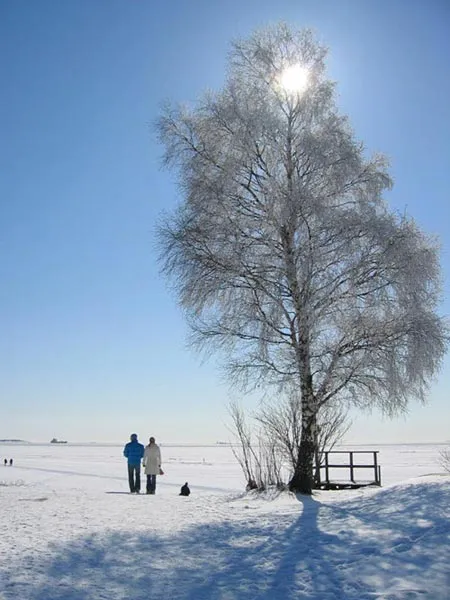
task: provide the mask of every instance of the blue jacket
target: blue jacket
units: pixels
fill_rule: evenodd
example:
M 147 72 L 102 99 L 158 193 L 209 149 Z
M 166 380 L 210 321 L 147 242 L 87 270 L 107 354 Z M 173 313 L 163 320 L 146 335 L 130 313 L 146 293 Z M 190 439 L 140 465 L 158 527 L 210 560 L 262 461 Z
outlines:
M 136 441 L 131 441 L 125 445 L 123 453 L 128 460 L 128 464 L 133 465 L 139 465 L 142 458 L 144 454 L 144 445 Z

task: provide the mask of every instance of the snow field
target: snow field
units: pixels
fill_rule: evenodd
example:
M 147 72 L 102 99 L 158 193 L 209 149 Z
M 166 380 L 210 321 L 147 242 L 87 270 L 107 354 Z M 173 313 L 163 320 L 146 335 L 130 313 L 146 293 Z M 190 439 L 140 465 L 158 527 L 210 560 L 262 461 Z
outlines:
M 120 600 L 125 599 L 236 600 L 264 599 L 365 600 L 376 598 L 386 600 L 449 600 L 450 583 L 450 480 L 437 465 L 437 447 L 420 446 L 379 448 L 383 474 L 392 482 L 380 488 L 318 493 L 309 499 L 289 494 L 273 495 L 242 494 L 244 481 L 228 447 L 162 447 L 164 476 L 158 478 L 156 496 L 127 494 L 126 467 L 119 446 L 0 446 L 0 458 L 13 456 L 16 466 L 0 467 L 0 600 Z M 193 494 L 187 498 L 178 496 L 179 487 L 188 480 Z M 404 471 L 417 477 L 402 482 Z

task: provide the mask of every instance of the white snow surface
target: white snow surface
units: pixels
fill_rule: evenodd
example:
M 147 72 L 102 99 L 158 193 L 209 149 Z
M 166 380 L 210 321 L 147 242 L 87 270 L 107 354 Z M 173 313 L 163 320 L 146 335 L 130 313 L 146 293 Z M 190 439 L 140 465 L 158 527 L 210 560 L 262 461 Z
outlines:
M 158 477 L 156 496 L 129 494 L 122 446 L 0 444 L 0 600 L 262 600 L 310 599 L 315 600 L 386 600 L 450 600 L 450 480 L 438 463 L 440 445 L 378 446 L 382 472 L 383 488 L 316 492 L 311 498 L 285 493 L 245 494 L 243 477 L 229 446 L 162 446 L 164 475 Z M 179 487 L 188 480 L 192 496 L 179 497 Z M 3 466 L 3 458 L 14 458 L 14 466 Z

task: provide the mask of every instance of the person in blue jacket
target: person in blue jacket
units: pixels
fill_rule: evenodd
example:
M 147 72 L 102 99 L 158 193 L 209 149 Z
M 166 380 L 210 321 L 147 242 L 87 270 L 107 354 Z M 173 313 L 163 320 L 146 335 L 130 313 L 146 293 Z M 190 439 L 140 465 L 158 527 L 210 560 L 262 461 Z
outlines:
M 125 445 L 123 452 L 124 456 L 127 458 L 128 464 L 128 482 L 129 480 L 130 493 L 134 493 L 139 494 L 141 485 L 140 476 L 141 463 L 144 453 L 144 445 L 138 442 L 138 436 L 134 432 L 130 437 L 130 442 Z

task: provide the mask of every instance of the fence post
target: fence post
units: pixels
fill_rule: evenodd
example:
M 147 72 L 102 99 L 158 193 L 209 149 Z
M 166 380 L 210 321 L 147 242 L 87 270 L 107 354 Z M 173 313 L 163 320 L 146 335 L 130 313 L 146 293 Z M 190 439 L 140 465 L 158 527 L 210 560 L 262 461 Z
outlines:
M 374 472 L 375 480 L 376 484 L 380 485 L 380 480 L 379 471 L 377 463 L 377 452 L 375 451 L 373 452 L 374 462 Z
M 349 452 L 350 456 L 350 481 L 354 483 L 354 470 L 353 455 L 353 451 L 351 451 Z
M 326 451 L 325 454 L 325 471 L 326 483 L 329 484 L 329 475 L 328 458 L 328 451 Z

